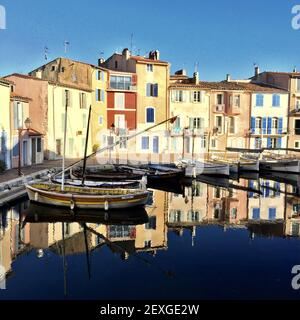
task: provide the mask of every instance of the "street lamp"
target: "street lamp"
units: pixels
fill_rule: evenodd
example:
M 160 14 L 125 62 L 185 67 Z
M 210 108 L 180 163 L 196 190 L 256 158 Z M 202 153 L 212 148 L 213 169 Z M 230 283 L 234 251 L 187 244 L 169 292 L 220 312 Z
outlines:
M 18 129 L 18 154 L 19 152 L 18 161 L 18 176 L 20 177 L 22 176 L 21 167 L 21 151 L 22 133 L 23 129 L 24 128 L 20 127 Z M 28 118 L 24 121 L 25 127 L 26 128 L 28 132 L 31 126 L 32 122 L 30 118 Z

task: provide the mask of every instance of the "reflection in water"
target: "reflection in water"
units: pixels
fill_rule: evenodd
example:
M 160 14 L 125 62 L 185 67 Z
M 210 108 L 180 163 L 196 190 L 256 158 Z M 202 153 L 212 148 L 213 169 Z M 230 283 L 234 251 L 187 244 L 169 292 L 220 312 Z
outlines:
M 62 209 L 45 208 L 25 201 L 8 208 L 2 208 L 0 215 L 0 264 L 5 268 L 8 284 L 14 271 L 13 262 L 30 252 L 34 252 L 36 259 L 42 261 L 49 258 L 50 253 L 62 258 L 62 269 L 64 273 L 64 286 L 66 296 L 69 288 L 68 273 L 73 266 L 67 263 L 68 257 L 83 256 L 85 260 L 87 278 L 91 279 L 98 268 L 92 265 L 93 261 L 92 253 L 97 251 L 100 256 L 105 247 L 121 261 L 127 261 L 130 257 L 159 270 L 165 275 L 176 277 L 176 262 L 163 261 L 163 255 L 156 259 L 158 252 L 168 252 L 168 239 L 172 235 L 183 236 L 185 229 L 190 235 L 190 245 L 194 246 L 200 226 L 215 226 L 222 227 L 225 232 L 232 229 L 248 230 L 248 235 L 251 240 L 260 235 L 268 238 L 281 237 L 300 237 L 300 211 L 299 184 L 298 177 L 291 176 L 287 182 L 284 176 L 275 178 L 270 175 L 261 179 L 251 175 L 248 179 L 233 180 L 206 178 L 202 181 L 194 182 L 188 187 L 180 187 L 181 195 L 161 190 L 153 190 L 146 209 L 132 209 L 127 212 L 72 212 Z

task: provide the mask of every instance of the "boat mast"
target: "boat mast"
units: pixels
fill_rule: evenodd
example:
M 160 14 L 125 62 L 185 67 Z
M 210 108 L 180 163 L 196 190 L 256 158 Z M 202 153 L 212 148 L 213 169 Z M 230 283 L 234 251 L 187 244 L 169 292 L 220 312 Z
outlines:
M 82 184 L 84 187 L 85 177 L 86 170 L 87 158 L 87 153 L 89 137 L 90 123 L 91 113 L 92 107 L 90 104 L 88 119 L 87 129 L 86 138 L 85 148 L 84 157 L 83 165 L 82 176 Z
M 66 146 L 67 128 L 67 115 L 68 99 L 66 93 L 66 92 L 63 93 L 66 95 L 65 100 L 65 111 L 64 128 L 64 141 L 63 152 L 62 169 L 62 181 L 61 190 L 64 191 L 65 187 L 65 162 L 66 150 Z

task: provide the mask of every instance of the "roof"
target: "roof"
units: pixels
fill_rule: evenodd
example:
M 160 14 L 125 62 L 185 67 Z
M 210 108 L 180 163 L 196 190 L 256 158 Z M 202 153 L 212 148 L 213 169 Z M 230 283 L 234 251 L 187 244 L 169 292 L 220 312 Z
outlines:
M 266 73 L 271 74 L 283 75 L 296 76 L 300 76 L 300 72 L 280 72 L 268 71 L 266 71 L 262 73 Z
M 194 79 L 189 77 L 188 81 L 181 82 L 177 83 L 174 83 L 169 86 L 170 88 L 195 89 L 199 89 L 217 91 L 227 91 L 225 90 L 233 91 L 237 91 L 260 92 L 278 92 L 287 93 L 287 91 L 268 85 L 239 82 L 229 82 L 225 81 L 219 82 L 213 82 L 199 81 L 198 84 L 193 83 Z
M 15 84 L 11 81 L 4 78 L 0 77 L 0 82 L 5 84 L 9 84 L 8 85 L 10 84 L 12 85 Z
M 24 102 L 28 102 L 32 100 L 31 98 L 23 96 L 15 92 L 11 92 L 11 94 L 10 95 L 12 100 L 20 100 Z
M 17 77 L 27 79 L 33 80 L 44 81 L 48 81 L 37 77 L 34 77 L 29 75 L 17 73 L 15 73 L 5 76 L 5 78 L 12 77 Z
M 167 65 L 169 65 L 169 63 L 165 61 L 160 60 L 156 60 L 148 58 L 147 58 L 140 56 L 132 56 L 129 58 L 137 61 L 140 62 L 156 64 Z
M 29 129 L 22 129 L 23 134 L 24 133 L 27 133 L 29 137 L 30 136 L 43 136 L 43 134 L 38 131 L 31 128 Z

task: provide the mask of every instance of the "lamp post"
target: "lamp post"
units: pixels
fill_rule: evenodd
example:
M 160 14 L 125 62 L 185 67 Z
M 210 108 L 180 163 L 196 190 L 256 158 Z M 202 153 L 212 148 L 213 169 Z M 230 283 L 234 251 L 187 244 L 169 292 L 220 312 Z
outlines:
M 21 167 L 21 152 L 22 134 L 23 129 L 24 128 L 20 127 L 18 129 L 18 155 L 19 153 L 18 160 L 18 176 L 20 177 L 22 176 Z M 31 126 L 32 122 L 30 118 L 28 118 L 24 121 L 25 127 L 26 128 L 28 132 Z
M 112 125 L 110 127 L 110 138 L 109 145 L 113 144 L 112 141 L 112 135 L 115 131 L 115 125 L 113 122 Z M 111 165 L 112 161 L 112 155 L 111 157 L 112 148 L 109 148 L 109 162 Z

